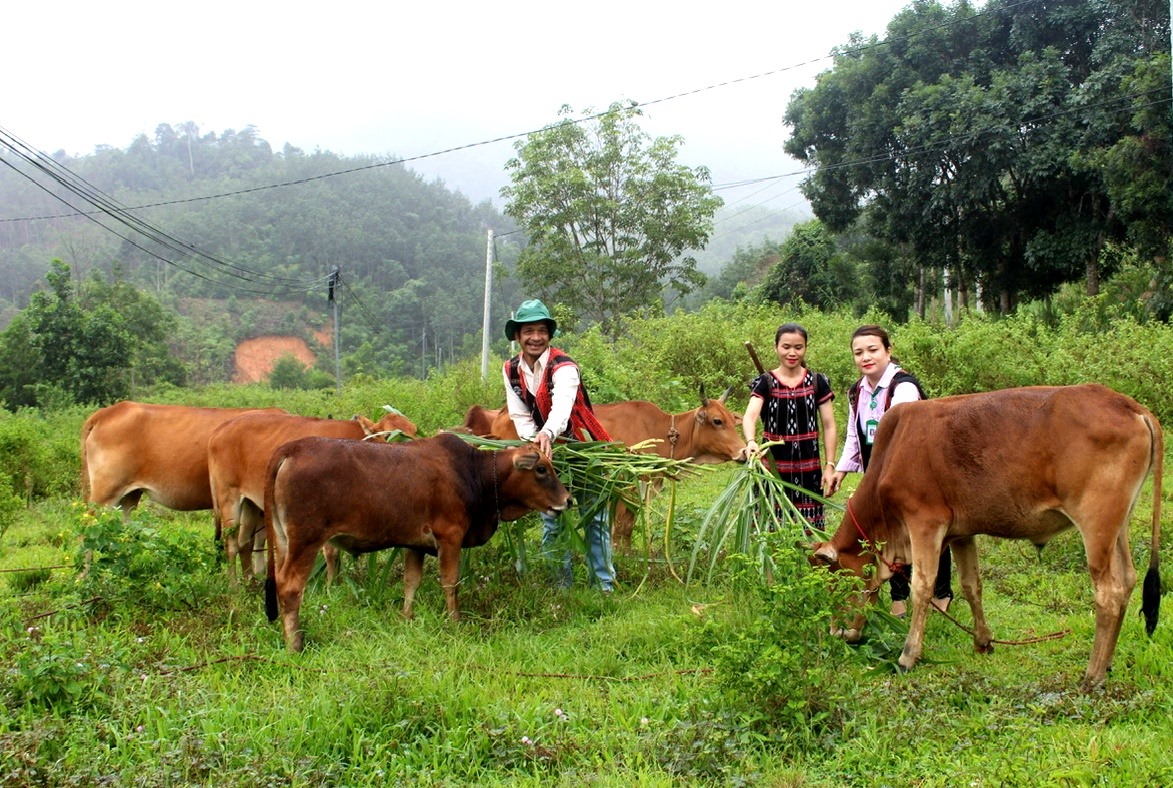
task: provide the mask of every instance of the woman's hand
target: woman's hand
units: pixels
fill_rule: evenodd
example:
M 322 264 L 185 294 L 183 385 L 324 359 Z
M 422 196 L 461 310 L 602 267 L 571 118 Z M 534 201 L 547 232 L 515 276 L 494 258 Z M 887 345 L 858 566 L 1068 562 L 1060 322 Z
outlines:
M 846 474 L 844 472 L 835 470 L 832 463 L 828 463 L 824 466 L 823 477 L 823 481 L 824 497 L 832 497 L 840 488 L 842 481 Z

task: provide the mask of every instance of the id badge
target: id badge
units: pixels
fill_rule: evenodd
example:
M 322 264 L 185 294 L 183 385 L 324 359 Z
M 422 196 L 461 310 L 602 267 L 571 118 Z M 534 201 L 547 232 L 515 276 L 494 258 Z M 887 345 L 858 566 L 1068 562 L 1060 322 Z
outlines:
M 873 445 L 878 425 L 878 420 L 874 419 L 868 419 L 865 424 L 865 440 L 868 445 Z

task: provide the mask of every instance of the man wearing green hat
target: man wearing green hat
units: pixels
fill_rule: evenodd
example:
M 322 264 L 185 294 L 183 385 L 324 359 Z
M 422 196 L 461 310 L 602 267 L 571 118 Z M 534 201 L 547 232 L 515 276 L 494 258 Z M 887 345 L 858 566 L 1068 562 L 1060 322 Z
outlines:
M 562 351 L 549 344 L 557 329 L 557 324 L 544 303 L 535 298 L 522 303 L 505 326 L 505 336 L 520 345 L 520 353 L 506 362 L 503 369 L 507 409 L 519 436 L 536 443 L 541 453 L 548 458 L 552 456 L 552 444 L 555 439 L 592 440 L 612 440 L 594 414 L 577 364 Z M 606 516 L 601 511 L 586 523 L 588 562 L 599 584 L 605 592 L 613 591 L 614 573 L 611 561 L 611 535 Z M 543 552 L 549 557 L 562 531 L 561 519 L 543 514 Z M 567 586 L 571 584 L 570 556 L 568 551 L 564 556 L 562 583 Z

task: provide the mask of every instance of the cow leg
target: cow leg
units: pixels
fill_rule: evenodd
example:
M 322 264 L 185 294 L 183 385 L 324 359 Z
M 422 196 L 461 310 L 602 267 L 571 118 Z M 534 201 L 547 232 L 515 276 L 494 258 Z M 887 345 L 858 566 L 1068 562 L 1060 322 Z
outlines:
M 257 578 L 263 577 L 265 573 L 265 547 L 267 539 L 263 521 L 263 512 L 257 510 L 256 515 L 259 519 L 254 532 L 252 547 L 252 566 L 253 576 Z
M 924 631 L 936 580 L 942 547 L 943 532 L 921 536 L 916 533 L 916 523 L 909 523 L 912 561 L 913 567 L 911 585 L 912 612 L 909 627 L 909 632 L 898 663 L 899 667 L 906 671 L 911 670 L 919 659 L 923 651 Z
M 460 541 L 455 544 L 448 544 L 442 541 L 438 546 L 438 555 L 441 584 L 445 595 L 447 610 L 451 620 L 458 621 L 460 617 L 457 599 L 457 586 L 459 577 L 460 561 Z
M 240 560 L 240 569 L 243 580 L 246 584 L 252 583 L 258 573 L 256 565 L 258 558 L 263 558 L 263 551 L 265 540 L 263 513 L 247 499 L 242 499 L 238 505 L 236 542 Z
M 276 567 L 276 582 L 287 648 L 294 652 L 302 652 L 304 634 L 300 627 L 299 614 L 305 588 L 312 570 L 319 546 L 308 547 L 289 543 L 287 551 Z
M 423 564 L 425 553 L 411 548 L 406 548 L 404 554 L 404 601 L 403 614 L 406 619 L 413 619 L 413 608 L 414 598 L 421 581 Z
M 1128 540 L 1126 512 L 1116 523 L 1124 522 L 1116 528 L 1115 539 L 1095 538 L 1095 524 L 1084 532 L 1088 564 L 1095 592 L 1095 607 L 1096 621 L 1093 648 L 1083 683 L 1085 688 L 1092 688 L 1102 683 L 1111 665 L 1130 595 L 1135 585 L 1137 576 L 1132 561 Z
M 339 551 L 336 546 L 328 542 L 322 549 L 326 565 L 327 579 L 327 585 L 332 586 L 338 573 L 339 563 Z
M 980 653 L 988 653 L 992 651 L 992 633 L 986 620 L 982 598 L 982 590 L 976 541 L 972 537 L 953 542 L 950 546 L 957 568 L 963 595 L 971 609 L 974 621 L 973 632 L 975 650 Z
M 219 526 L 224 546 L 226 565 L 230 583 L 233 587 L 238 584 L 239 580 L 236 563 L 239 552 L 238 536 L 240 524 L 240 518 L 239 505 L 220 510 L 221 514 Z

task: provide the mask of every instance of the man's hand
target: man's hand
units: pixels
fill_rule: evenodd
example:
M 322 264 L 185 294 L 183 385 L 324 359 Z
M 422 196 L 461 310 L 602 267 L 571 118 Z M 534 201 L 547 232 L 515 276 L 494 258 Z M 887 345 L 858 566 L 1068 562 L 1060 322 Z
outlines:
M 544 457 L 548 459 L 552 459 L 552 442 L 548 433 L 543 430 L 538 432 L 531 440 L 537 445 L 539 453 Z

